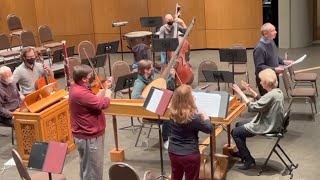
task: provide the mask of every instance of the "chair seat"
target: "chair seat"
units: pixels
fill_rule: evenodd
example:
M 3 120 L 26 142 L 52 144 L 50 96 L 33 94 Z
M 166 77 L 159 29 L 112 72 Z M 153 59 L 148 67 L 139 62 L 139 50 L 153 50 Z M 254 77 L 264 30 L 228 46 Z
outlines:
M 20 36 L 21 36 L 21 34 L 23 30 L 18 30 L 20 31 L 11 32 L 11 35 Z
M 152 124 L 156 125 L 161 124 L 162 121 L 157 119 L 147 119 L 143 118 L 142 121 L 143 124 Z
M 313 88 L 296 88 L 292 90 L 291 95 L 291 96 L 296 97 L 314 97 L 316 93 L 316 90 Z
M 263 136 L 268 137 L 282 137 L 282 134 L 280 133 L 266 133 L 268 134 L 263 134 Z
M 31 179 L 34 180 L 42 180 L 49 179 L 48 174 L 47 172 L 38 172 L 36 173 L 31 175 Z M 62 174 L 52 174 L 52 180 L 66 180 L 66 177 Z
M 53 42 L 51 43 L 50 43 L 43 45 L 43 47 L 48 48 L 54 48 L 62 46 L 62 43 L 60 42 Z
M 16 56 L 20 55 L 20 51 L 14 50 L 12 51 L 8 51 L 2 52 L 1 51 L 0 56 L 7 58 L 6 57 Z
M 316 81 L 317 77 L 317 74 L 315 73 L 297 73 L 296 75 L 295 73 L 294 80 L 297 81 Z

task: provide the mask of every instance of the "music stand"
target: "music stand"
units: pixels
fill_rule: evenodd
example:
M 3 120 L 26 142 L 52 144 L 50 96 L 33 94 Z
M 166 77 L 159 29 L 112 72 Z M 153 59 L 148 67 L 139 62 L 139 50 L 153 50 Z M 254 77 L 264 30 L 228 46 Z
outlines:
M 179 44 L 178 38 L 163 38 L 159 39 L 153 39 L 153 43 L 152 41 L 154 52 L 166 52 L 166 60 L 168 59 L 167 57 L 168 51 L 175 51 L 177 48 Z
M 110 54 L 112 53 L 116 53 L 118 50 L 119 44 L 119 40 L 115 41 L 109 42 L 98 44 L 97 48 L 96 55 L 97 56 L 105 54 L 107 54 L 109 69 L 109 74 L 111 77 L 111 63 Z
M 234 83 L 233 73 L 229 71 L 214 71 L 208 70 L 204 70 L 202 71 L 207 82 L 217 82 L 218 86 L 218 91 L 220 91 L 220 82 L 229 83 Z
M 163 20 L 161 16 L 157 16 L 153 17 L 140 17 L 140 22 L 142 27 L 147 27 L 151 29 L 152 34 L 151 38 L 152 38 L 151 40 L 155 38 L 155 34 L 157 30 L 157 28 L 161 27 L 163 24 Z M 155 51 L 153 51 L 152 59 L 154 64 L 155 64 Z
M 227 62 L 232 63 L 232 69 L 233 79 L 234 77 L 234 64 L 237 63 L 246 63 L 247 61 L 247 56 L 246 49 L 235 49 L 225 48 L 223 49 L 219 49 L 220 62 Z
M 124 89 L 128 89 L 129 93 L 129 99 L 131 99 L 131 90 L 130 88 L 134 86 L 134 83 L 137 78 L 138 74 L 137 72 L 133 73 L 132 73 L 118 77 L 116 85 L 114 91 L 114 98 L 116 98 L 116 92 L 120 91 Z M 133 123 L 133 117 L 131 117 L 131 124 L 132 125 L 124 127 L 118 129 L 121 130 L 127 130 L 129 127 L 134 133 L 135 127 L 140 127 L 142 126 L 132 124 Z

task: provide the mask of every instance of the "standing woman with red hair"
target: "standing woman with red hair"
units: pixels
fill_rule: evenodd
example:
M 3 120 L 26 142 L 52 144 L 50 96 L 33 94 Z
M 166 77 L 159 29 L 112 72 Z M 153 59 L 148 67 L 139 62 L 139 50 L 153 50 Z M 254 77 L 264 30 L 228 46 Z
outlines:
M 198 180 L 200 168 L 200 163 L 199 140 L 198 134 L 200 130 L 201 131 L 208 134 L 213 132 L 213 126 L 207 116 L 198 112 L 192 92 L 191 86 L 187 85 L 182 85 L 175 90 L 171 103 L 170 107 L 171 125 L 171 133 L 169 147 L 168 151 L 171 162 L 171 166 L 172 170 L 171 179 L 174 180 L 182 180 L 184 173 L 185 175 L 185 180 Z

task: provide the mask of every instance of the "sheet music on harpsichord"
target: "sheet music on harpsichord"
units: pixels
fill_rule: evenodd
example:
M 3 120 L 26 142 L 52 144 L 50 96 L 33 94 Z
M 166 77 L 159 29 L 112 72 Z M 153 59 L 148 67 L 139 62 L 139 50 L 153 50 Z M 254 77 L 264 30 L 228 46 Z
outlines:
M 228 111 L 229 102 L 230 98 L 229 97 L 229 93 L 222 91 L 205 92 L 201 91 L 193 91 L 193 95 L 195 98 L 195 102 L 198 108 L 198 111 L 207 115 L 210 117 L 226 118 Z

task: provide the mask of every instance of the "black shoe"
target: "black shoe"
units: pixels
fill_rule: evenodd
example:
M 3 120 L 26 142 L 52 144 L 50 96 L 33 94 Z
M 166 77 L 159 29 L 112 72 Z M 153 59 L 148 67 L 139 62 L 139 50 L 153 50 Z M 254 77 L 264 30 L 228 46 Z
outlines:
M 229 154 L 234 157 L 237 157 L 241 159 L 241 162 L 244 162 L 244 160 L 240 155 L 239 150 L 238 152 L 230 151 L 229 150 Z
M 239 167 L 240 170 L 247 170 L 251 168 L 251 165 L 254 165 L 255 167 L 256 164 L 254 159 L 253 158 L 249 160 L 247 160 L 245 161 L 243 166 Z

